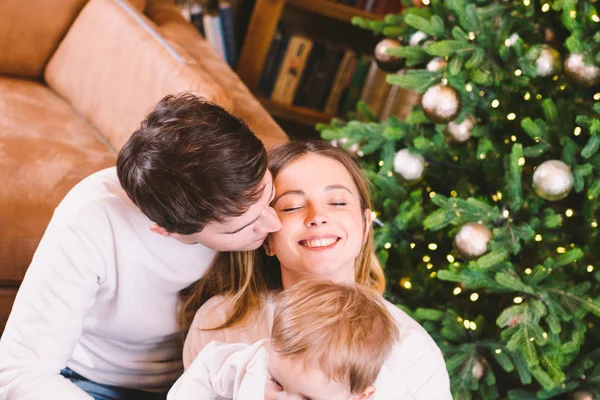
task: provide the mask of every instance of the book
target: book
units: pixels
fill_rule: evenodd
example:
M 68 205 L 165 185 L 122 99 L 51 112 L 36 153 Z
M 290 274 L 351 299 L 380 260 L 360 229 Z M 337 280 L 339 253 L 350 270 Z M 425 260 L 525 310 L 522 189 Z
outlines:
M 226 51 L 226 47 L 221 19 L 219 15 L 212 15 L 213 24 L 212 24 L 214 35 L 215 43 L 215 47 L 220 55 L 221 55 L 223 59 L 229 63 L 228 56 Z
M 391 88 L 391 85 L 386 81 L 387 73 L 379 68 L 374 58 L 371 62 L 360 99 L 365 102 L 378 117 L 381 113 Z
M 360 97 L 371 62 L 373 57 L 369 55 L 362 55 L 359 59 L 357 63 L 349 86 L 343 95 L 341 111 L 344 114 L 354 110 L 357 102 Z
M 331 87 L 331 90 L 325 102 L 324 112 L 329 115 L 337 115 L 343 92 L 346 87 L 349 80 L 349 76 L 351 76 L 358 57 L 355 52 L 351 50 L 346 50 L 338 68 Z
M 306 67 L 303 72 L 296 92 L 294 98 L 293 104 L 296 106 L 307 106 L 309 96 L 311 91 L 314 90 L 316 78 L 318 71 L 321 66 L 326 48 L 322 43 L 314 42 L 309 56 L 306 62 Z
M 309 92 L 307 103 L 307 107 L 315 109 L 320 111 L 324 110 L 326 100 L 328 95 L 331 90 L 331 83 L 334 78 L 345 51 L 331 47 L 326 47 L 322 60 L 317 72 L 315 79 Z
M 290 39 L 285 55 L 282 62 L 271 98 L 276 101 L 282 104 L 292 104 L 299 81 L 305 67 L 307 59 L 312 49 L 313 41 L 306 37 L 295 33 Z
M 282 61 L 286 51 L 290 37 L 290 32 L 282 26 L 278 26 L 275 32 L 262 69 L 261 76 L 258 86 L 258 91 L 267 98 L 271 98 L 275 83 L 277 77 L 281 66 Z
M 219 1 L 219 15 L 223 33 L 225 48 L 225 52 L 227 56 L 227 61 L 230 66 L 234 67 L 237 61 L 237 57 L 238 49 L 236 41 L 232 13 L 232 4 L 228 1 Z
M 205 36 L 204 26 L 203 22 L 203 18 L 204 14 L 201 5 L 195 1 L 189 6 L 190 21 L 196 28 L 202 36 Z

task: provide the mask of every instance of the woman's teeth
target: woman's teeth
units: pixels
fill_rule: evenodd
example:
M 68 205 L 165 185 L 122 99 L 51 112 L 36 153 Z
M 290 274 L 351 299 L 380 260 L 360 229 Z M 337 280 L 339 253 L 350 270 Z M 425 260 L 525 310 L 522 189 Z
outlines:
M 324 247 L 329 246 L 336 242 L 337 242 L 338 238 L 324 238 L 326 239 L 306 240 L 300 241 L 300 244 L 305 247 L 313 248 L 318 247 Z

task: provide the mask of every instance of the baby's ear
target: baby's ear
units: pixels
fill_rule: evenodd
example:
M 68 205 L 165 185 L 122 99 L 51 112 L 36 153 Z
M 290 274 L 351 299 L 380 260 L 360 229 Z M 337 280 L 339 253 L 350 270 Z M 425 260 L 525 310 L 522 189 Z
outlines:
M 371 399 L 375 392 L 375 387 L 373 386 L 368 386 L 362 393 L 353 397 L 352 400 L 366 400 Z
M 270 242 L 270 234 L 263 243 L 263 248 L 264 248 L 267 255 L 270 256 L 274 256 L 275 254 L 271 247 Z

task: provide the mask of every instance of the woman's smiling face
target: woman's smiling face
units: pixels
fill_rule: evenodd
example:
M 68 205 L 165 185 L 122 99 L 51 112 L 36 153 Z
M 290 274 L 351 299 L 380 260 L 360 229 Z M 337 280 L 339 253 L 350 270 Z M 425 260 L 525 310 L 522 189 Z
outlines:
M 302 156 L 281 170 L 274 180 L 276 194 L 272 205 L 281 221 L 282 226 L 279 231 L 271 234 L 268 239 L 268 253 L 277 256 L 281 265 L 284 287 L 288 287 L 307 276 L 338 281 L 355 281 L 354 263 L 364 242 L 365 221 L 371 210 L 361 210 L 361 202 L 358 190 L 351 175 L 341 163 L 331 158 L 310 153 Z

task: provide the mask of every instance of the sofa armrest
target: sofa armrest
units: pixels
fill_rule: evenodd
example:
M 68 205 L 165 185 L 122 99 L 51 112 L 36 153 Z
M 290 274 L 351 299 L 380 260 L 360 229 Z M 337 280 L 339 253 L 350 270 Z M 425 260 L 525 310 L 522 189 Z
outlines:
M 158 26 L 161 34 L 185 49 L 208 74 L 222 87 L 227 91 L 233 103 L 232 112 L 247 123 L 251 129 L 265 144 L 269 148 L 288 141 L 289 138 L 231 68 L 211 47 L 197 31 L 195 27 L 186 21 L 181 15 L 171 0 L 148 0 L 145 11 L 146 15 Z
M 117 151 L 138 127 L 140 122 L 155 104 L 165 95 L 187 91 L 191 91 L 231 111 L 233 107 L 229 96 L 213 78 L 199 67 L 195 61 L 184 49 L 161 36 L 155 25 L 124 0 L 91 0 L 79 15 L 50 61 L 45 72 L 45 77 L 49 86 L 70 102 L 72 106 L 102 132 Z

